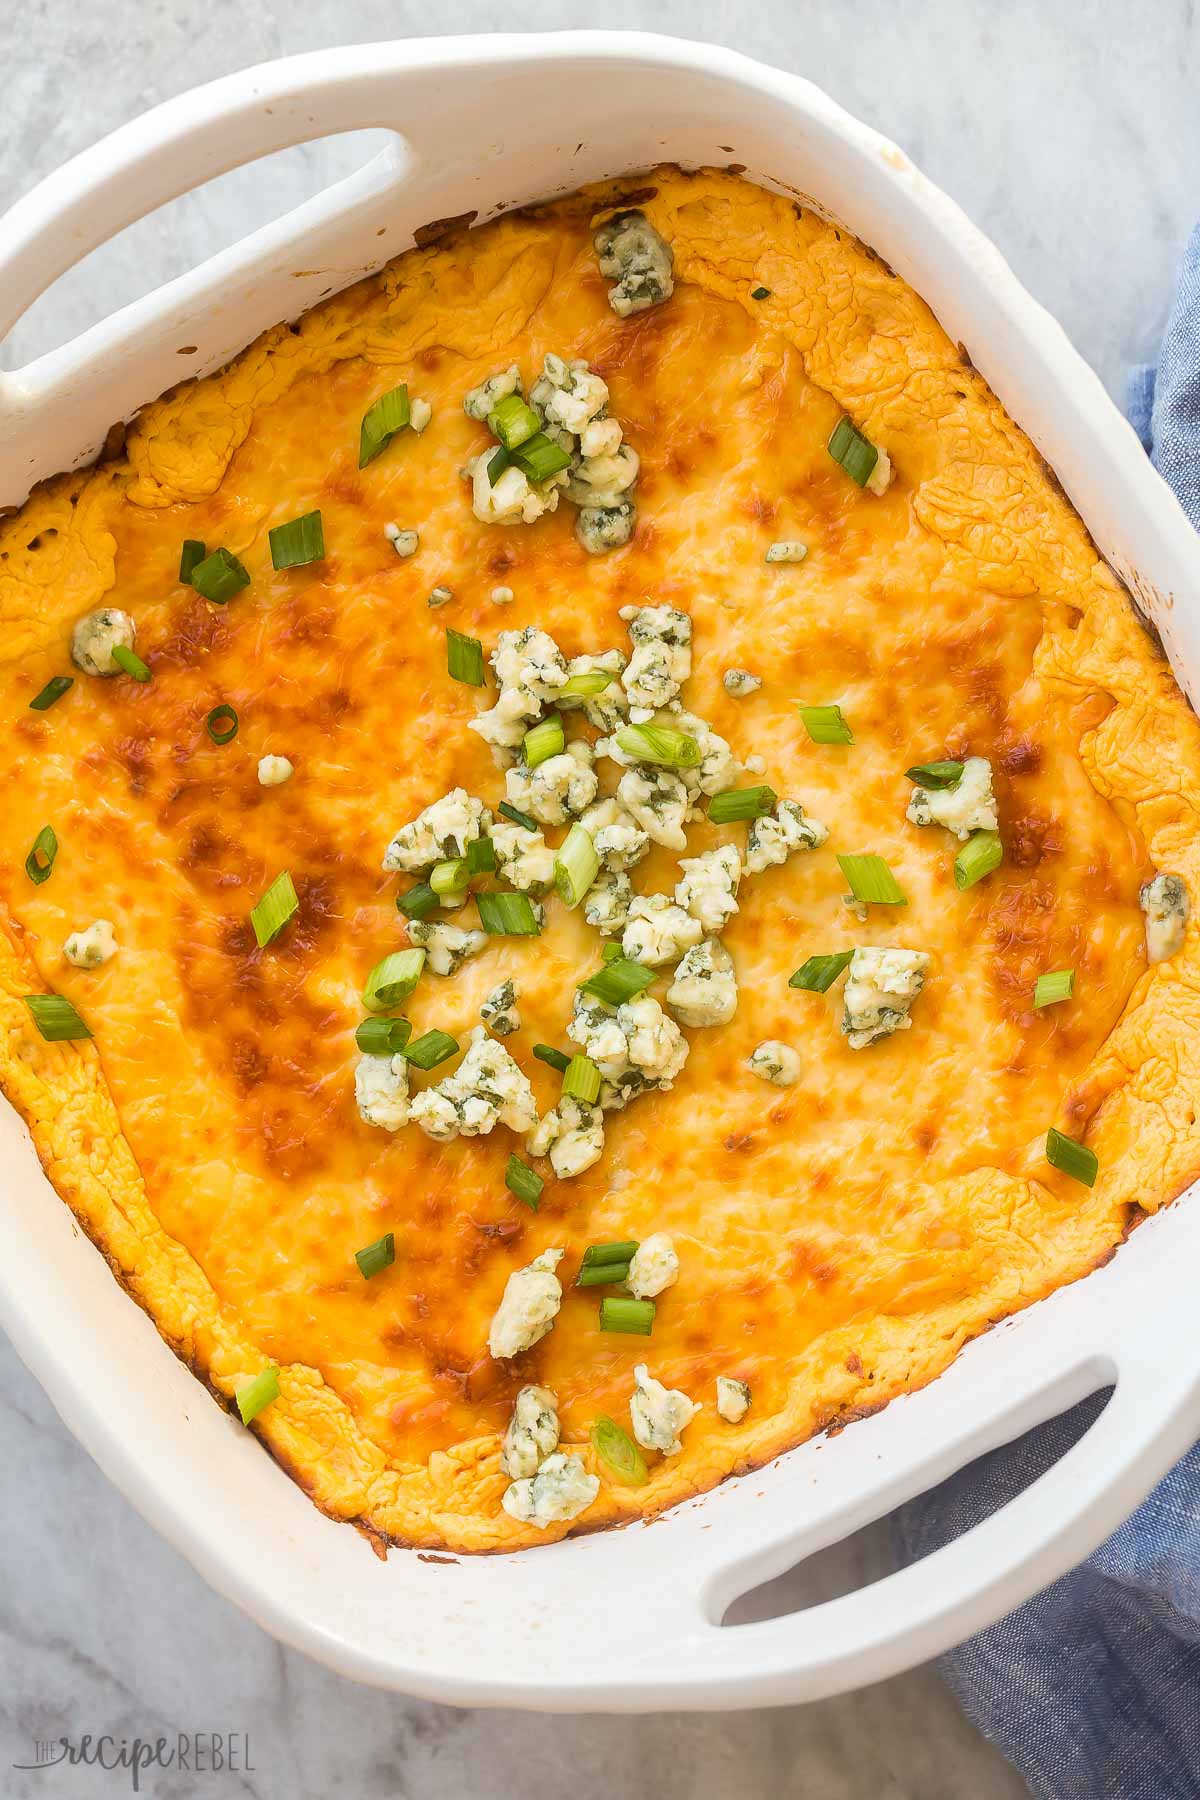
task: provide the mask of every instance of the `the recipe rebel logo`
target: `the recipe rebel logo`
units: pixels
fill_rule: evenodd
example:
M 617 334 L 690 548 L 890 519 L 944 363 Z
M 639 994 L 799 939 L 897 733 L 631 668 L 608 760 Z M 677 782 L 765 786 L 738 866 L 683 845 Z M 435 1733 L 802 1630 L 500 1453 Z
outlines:
M 142 1793 L 143 1776 L 152 1771 L 179 1771 L 199 1776 L 255 1773 L 248 1733 L 212 1732 L 181 1732 L 153 1739 L 88 1733 L 75 1737 L 66 1735 L 34 1740 L 32 1760 L 13 1761 L 14 1770 L 41 1772 L 53 1769 L 101 1770 L 127 1774 L 132 1792 Z

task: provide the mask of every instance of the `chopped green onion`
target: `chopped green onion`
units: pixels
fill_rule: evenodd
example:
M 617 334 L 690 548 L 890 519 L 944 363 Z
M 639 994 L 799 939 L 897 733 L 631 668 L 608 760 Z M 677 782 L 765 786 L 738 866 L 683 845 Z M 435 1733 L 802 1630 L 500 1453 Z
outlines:
M 363 1279 L 370 1279 L 392 1265 L 395 1260 L 394 1232 L 388 1232 L 383 1237 L 355 1253 L 355 1260 Z
M 91 1038 L 93 1034 L 68 998 L 57 994 L 22 996 L 43 1039 L 52 1042 Z
M 476 902 L 481 925 L 490 935 L 510 935 L 514 936 L 537 935 L 541 929 L 531 901 L 526 894 L 517 892 L 485 893 L 476 894 Z
M 557 890 L 567 908 L 574 908 L 580 903 L 593 884 L 600 869 L 600 859 L 596 851 L 592 837 L 582 825 L 574 823 L 556 853 L 554 864 L 554 877 Z
M 225 604 L 237 593 L 250 584 L 250 575 L 238 558 L 224 548 L 218 548 L 195 565 L 191 573 L 191 585 L 206 598 L 215 604 Z
M 480 837 L 468 843 L 466 851 L 466 861 L 468 876 L 494 872 L 499 865 L 494 844 L 490 837 Z
M 809 957 L 801 967 L 790 977 L 788 985 L 799 990 L 823 993 L 827 991 L 838 977 L 849 965 L 854 954 L 853 949 L 843 952 Z
M 512 459 L 508 451 L 501 445 L 492 454 L 489 458 L 486 467 L 487 478 L 489 485 L 494 486 L 500 476 L 511 465 Z
M 878 449 L 858 431 L 847 417 L 843 417 L 835 427 L 828 441 L 828 452 L 859 487 L 865 486 L 876 466 L 879 455 Z
M 475 687 L 482 687 L 484 683 L 484 660 L 481 642 L 476 638 L 460 633 L 452 628 L 446 628 L 447 666 L 451 678 Z
M 358 465 L 360 470 L 375 459 L 388 445 L 396 434 L 410 424 L 410 408 L 407 387 L 402 384 L 376 400 L 361 420 Z
M 807 559 L 808 547 L 804 542 L 797 540 L 779 540 L 771 544 L 765 553 L 764 561 L 769 564 L 797 564 Z
M 243 1424 L 247 1426 L 270 1404 L 279 1397 L 280 1389 L 278 1368 L 273 1366 L 264 1370 L 252 1380 L 236 1390 L 235 1399 Z
M 277 570 L 303 566 L 323 559 L 325 555 L 322 514 L 318 509 L 296 519 L 270 529 L 268 536 L 273 566 Z
M 640 761 L 675 768 L 689 768 L 697 766 L 701 760 L 701 751 L 696 739 L 675 728 L 650 725 L 631 724 L 620 729 L 614 736 L 619 748 Z
M 837 859 L 856 901 L 892 905 L 907 905 L 907 899 L 883 857 L 873 853 L 857 854 L 838 854 Z
M 650 1336 L 652 1332 L 656 1312 L 655 1301 L 621 1297 L 607 1296 L 601 1302 L 599 1313 L 600 1331 Z
M 578 984 L 579 990 L 611 1006 L 618 1006 L 628 1001 L 651 985 L 656 977 L 656 971 L 622 956 L 618 949 L 618 956 L 610 961 L 597 972 Z
M 370 971 L 363 992 L 363 1002 L 369 1012 L 381 1012 L 404 1001 L 416 988 L 424 966 L 426 955 L 424 948 L 410 948 L 389 954 Z
M 905 770 L 906 778 L 925 789 L 941 790 L 955 787 L 961 779 L 964 768 L 963 762 L 945 760 L 916 765 Z
M 236 737 L 239 727 L 238 714 L 232 706 L 223 703 L 210 712 L 206 720 L 206 728 L 212 741 L 218 745 L 224 745 Z
M 811 741 L 820 745 L 849 744 L 854 742 L 853 734 L 838 704 L 813 706 L 799 706 L 798 711 Z
M 591 696 L 603 691 L 617 679 L 616 672 L 597 669 L 580 672 L 570 677 L 564 686 L 558 690 L 560 697 L 568 697 Z
M 725 790 L 714 795 L 709 803 L 708 816 L 712 824 L 723 824 L 751 820 L 771 815 L 779 799 L 776 793 L 768 784 L 749 788 Z
M 252 910 L 250 918 L 259 948 L 264 947 L 273 941 L 299 909 L 299 902 L 290 872 L 282 871 Z
M 429 883 L 420 883 L 396 898 L 396 909 L 411 919 L 423 919 L 438 906 L 438 897 Z
M 623 959 L 623 953 L 620 943 L 611 941 L 604 944 L 601 951 L 602 963 L 606 964 Z
M 59 848 L 56 832 L 47 824 L 38 833 L 25 861 L 25 871 L 29 879 L 36 885 L 41 885 L 49 879 Z
M 1041 1008 L 1070 999 L 1073 995 L 1074 969 L 1057 971 L 1040 975 L 1036 979 L 1034 993 L 1034 1007 Z
M 532 832 L 540 831 L 540 824 L 529 815 L 521 811 L 506 801 L 500 803 L 498 809 L 499 813 L 511 821 Z
M 439 897 L 465 893 L 469 879 L 468 864 L 465 856 L 436 864 L 429 877 L 429 885 Z
M 953 870 L 956 887 L 961 891 L 969 888 L 1000 866 L 1003 859 L 1003 846 L 999 833 L 994 831 L 976 831 L 959 850 L 954 862 Z
M 573 1098 L 593 1106 L 600 1095 L 601 1076 L 597 1065 L 586 1055 L 576 1054 L 571 1058 L 563 1077 L 562 1092 L 564 1098 Z
M 565 747 L 565 733 L 561 717 L 557 714 L 552 714 L 525 733 L 522 746 L 523 759 L 526 767 L 532 769 L 554 756 L 562 753 Z
M 373 1016 L 362 1021 L 356 1029 L 355 1038 L 358 1049 L 365 1054 L 380 1055 L 394 1055 L 405 1049 L 411 1035 L 412 1027 L 410 1020 Z
M 432 1029 L 410 1043 L 403 1053 L 410 1064 L 424 1071 L 428 1071 L 458 1052 L 458 1041 L 441 1029 Z
M 149 683 L 152 678 L 151 671 L 145 662 L 126 646 L 118 644 L 111 649 L 112 660 L 128 675 L 140 683 Z
M 575 1285 L 581 1288 L 593 1286 L 612 1285 L 622 1282 L 627 1278 L 631 1262 L 625 1260 L 606 1264 L 595 1264 L 581 1267 L 578 1274 Z
M 518 393 L 511 393 L 502 399 L 487 417 L 488 427 L 507 451 L 514 451 L 538 434 L 543 426 L 538 415 Z
M 636 1443 L 625 1430 L 606 1415 L 599 1415 L 592 1424 L 589 1434 L 592 1445 L 598 1456 L 621 1482 L 634 1487 L 643 1485 L 649 1480 L 649 1473 L 645 1459 Z
M 510 453 L 512 462 L 523 472 L 531 483 L 540 483 L 568 467 L 571 459 L 569 454 L 543 432 L 539 432 Z
M 631 1260 L 639 1247 L 639 1240 L 621 1240 L 591 1244 L 586 1247 L 581 1258 L 581 1267 L 589 1267 Z
M 542 1061 L 560 1073 L 565 1073 L 571 1060 L 568 1056 L 553 1047 L 543 1044 L 534 1045 L 533 1054 L 535 1058 Z
M 543 1177 L 514 1154 L 509 1156 L 505 1176 L 505 1185 L 520 1201 L 536 1212 L 544 1185 Z
M 190 584 L 194 570 L 206 557 L 206 546 L 203 541 L 187 539 L 182 543 L 179 567 L 178 578 L 181 583 Z
M 751 299 L 759 301 L 771 296 L 771 290 L 764 286 L 758 286 L 751 291 Z
M 1047 1134 L 1045 1148 L 1046 1159 L 1050 1165 L 1090 1188 L 1094 1185 L 1098 1172 L 1098 1158 L 1093 1150 L 1052 1127 Z
M 29 703 L 29 710 L 46 711 L 58 701 L 74 684 L 74 678 L 59 675 L 51 678 L 45 686 Z

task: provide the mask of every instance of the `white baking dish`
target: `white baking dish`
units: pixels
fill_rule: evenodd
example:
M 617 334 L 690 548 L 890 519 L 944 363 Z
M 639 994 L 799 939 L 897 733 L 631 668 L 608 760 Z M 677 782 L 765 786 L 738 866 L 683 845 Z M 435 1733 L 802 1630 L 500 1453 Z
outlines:
M 980 1339 L 934 1385 L 832 1439 L 811 1443 L 656 1522 L 511 1556 L 449 1560 L 400 1551 L 379 1563 L 353 1531 L 326 1521 L 241 1428 L 216 1407 L 121 1290 L 41 1174 L 24 1131 L 7 1107 L 0 1116 L 0 1319 L 70 1427 L 135 1505 L 217 1586 L 273 1632 L 347 1674 L 443 1701 L 574 1710 L 737 1707 L 812 1698 L 887 1676 L 985 1625 L 1082 1557 L 1132 1509 L 1200 1428 L 1200 1364 L 1192 1273 L 1200 1260 L 1200 1206 L 1180 1203 L 1139 1230 L 1106 1268 Z M 0 504 L 22 501 L 32 481 L 93 457 L 111 424 L 181 377 L 216 368 L 256 333 L 409 246 L 417 226 L 470 211 L 482 221 L 508 206 L 654 162 L 743 164 L 752 178 L 809 196 L 859 234 L 925 296 L 1056 470 L 1102 549 L 1161 629 L 1181 682 L 1195 697 L 1200 668 L 1200 552 L 1188 524 L 1091 372 L 989 244 L 899 151 L 805 82 L 712 47 L 620 33 L 471 38 L 364 46 L 281 61 L 186 94 L 117 132 L 21 200 L 0 226 L 0 336 L 61 270 L 152 207 L 245 160 L 309 138 L 371 125 L 393 132 L 392 145 L 357 176 L 30 367 L 0 378 Z M 920 1492 L 978 1454 L 1110 1382 L 1116 1390 L 1099 1420 L 1068 1456 L 1001 1512 L 919 1566 L 799 1615 L 724 1629 L 719 1620 L 732 1598 Z

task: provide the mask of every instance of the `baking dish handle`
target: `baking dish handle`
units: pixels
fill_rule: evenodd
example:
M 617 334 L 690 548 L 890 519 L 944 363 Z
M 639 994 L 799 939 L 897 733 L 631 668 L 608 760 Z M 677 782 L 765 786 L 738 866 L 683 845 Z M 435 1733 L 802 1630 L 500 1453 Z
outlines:
M 115 234 L 175 198 L 250 161 L 317 138 L 366 129 L 392 129 L 395 142 L 366 166 L 374 172 L 374 188 L 406 179 L 409 161 L 406 142 L 396 129 L 396 80 L 363 68 L 361 53 L 348 65 L 343 52 L 323 56 L 303 56 L 233 76 L 181 94 L 123 126 L 58 169 L 12 206 L 0 225 L 0 342 L 53 281 Z M 350 198 L 344 181 L 335 185 L 341 207 Z M 320 206 L 327 196 L 319 195 L 291 217 Z M 362 180 L 362 169 L 348 183 Z
M 699 1597 L 708 1625 L 675 1644 L 660 1679 L 680 1692 L 714 1682 L 714 1700 L 721 1705 L 780 1703 L 818 1698 L 883 1679 L 943 1652 L 1011 1610 L 1077 1564 L 1116 1529 L 1200 1432 L 1192 1357 L 1171 1353 L 1161 1341 L 1132 1356 L 1123 1350 L 1107 1369 L 1094 1363 L 1098 1385 L 1115 1378 L 1117 1384 L 1105 1408 L 1078 1442 L 1023 1492 L 961 1536 L 926 1557 L 859 1590 L 786 1616 L 745 1625 L 719 1625 L 733 1599 L 790 1564 L 776 1555 L 774 1568 L 763 1573 L 761 1559 L 743 1558 L 710 1575 Z

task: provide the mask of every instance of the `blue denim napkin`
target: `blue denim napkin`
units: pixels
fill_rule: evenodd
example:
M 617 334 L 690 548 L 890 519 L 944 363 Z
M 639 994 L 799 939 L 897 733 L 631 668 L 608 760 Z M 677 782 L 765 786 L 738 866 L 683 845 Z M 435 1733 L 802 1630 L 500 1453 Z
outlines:
M 1106 1544 L 1043 1593 L 941 1659 L 942 1672 L 970 1719 L 1008 1756 L 1037 1796 L 1050 1800 L 1196 1800 L 1200 1793 L 1200 1452 L 1196 1446 Z M 1188 245 L 1157 365 L 1133 370 L 1129 386 L 1128 413 L 1157 469 L 1173 487 L 1193 524 L 1200 530 L 1200 225 Z M 1104 1404 L 1098 1395 L 1018 1441 L 982 1458 L 899 1513 L 895 1531 L 899 1557 L 910 1563 L 956 1537 L 1019 1493 L 1075 1443 Z
M 1171 485 L 1194 527 L 1200 530 L 1200 225 L 1196 227 L 1185 250 L 1176 297 L 1169 316 L 1157 363 L 1132 370 L 1127 391 L 1127 413 L 1159 473 Z

